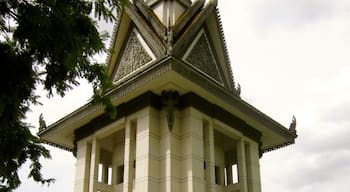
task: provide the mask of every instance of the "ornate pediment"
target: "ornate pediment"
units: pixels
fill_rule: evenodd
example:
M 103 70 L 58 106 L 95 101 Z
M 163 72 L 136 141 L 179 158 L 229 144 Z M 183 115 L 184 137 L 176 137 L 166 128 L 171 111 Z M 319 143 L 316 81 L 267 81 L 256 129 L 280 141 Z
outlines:
M 222 75 L 219 71 L 219 67 L 216 60 L 215 56 L 208 39 L 206 34 L 203 29 L 201 31 L 191 45 L 188 50 L 184 57 L 184 60 L 196 67 L 199 70 L 209 76 L 213 79 L 221 84 L 223 83 L 222 79 Z
M 218 12 L 215 8 L 217 0 L 133 0 L 126 3 L 123 10 L 118 18 L 117 29 L 114 35 L 116 39 L 112 44 L 112 51 L 108 69 L 112 79 L 116 83 L 121 83 L 122 80 L 140 70 L 145 69 L 152 66 L 147 64 L 151 61 L 160 61 L 168 57 L 173 57 L 182 60 L 190 65 L 192 69 L 201 72 L 209 81 L 213 81 L 223 88 L 232 93 L 236 94 L 235 86 L 227 53 Z M 134 28 L 134 32 L 130 33 L 130 28 Z
M 117 62 L 113 80 L 115 82 L 117 82 L 122 79 L 127 77 L 140 70 L 141 68 L 155 59 L 155 57 L 150 50 L 150 49 L 144 41 L 142 37 L 135 28 L 134 30 L 132 30 L 128 39 L 125 44 L 125 47 L 120 58 Z

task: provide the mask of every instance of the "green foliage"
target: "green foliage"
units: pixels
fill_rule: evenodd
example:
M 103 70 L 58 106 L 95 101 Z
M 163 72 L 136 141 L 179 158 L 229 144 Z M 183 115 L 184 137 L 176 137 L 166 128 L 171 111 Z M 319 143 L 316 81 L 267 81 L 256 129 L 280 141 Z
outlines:
M 18 187 L 21 182 L 17 174 L 18 170 L 26 161 L 30 161 L 30 172 L 28 176 L 34 180 L 43 184 L 48 184 L 54 181 L 53 179 L 44 179 L 41 174 L 41 165 L 39 160 L 41 157 L 50 158 L 49 152 L 42 144 L 39 138 L 31 134 L 30 130 L 31 126 L 25 123 L 25 116 L 32 104 L 38 104 L 37 97 L 34 92 L 37 85 L 42 84 L 50 97 L 55 92 L 62 96 L 74 86 L 79 84 L 77 79 L 84 78 L 91 82 L 95 91 L 94 101 L 105 105 L 111 116 L 115 116 L 115 109 L 109 99 L 103 95 L 112 85 L 106 73 L 106 69 L 104 65 L 92 62 L 92 56 L 105 50 L 103 42 L 103 36 L 98 32 L 95 20 L 89 16 L 93 11 L 97 18 L 109 21 L 113 21 L 115 12 L 121 4 L 122 0 L 96 0 L 92 1 L 74 0 L 0 0 L 0 59 L 1 63 L 0 78 L 0 154 L 0 191 L 10 191 Z M 45 124 L 41 115 L 40 127 Z

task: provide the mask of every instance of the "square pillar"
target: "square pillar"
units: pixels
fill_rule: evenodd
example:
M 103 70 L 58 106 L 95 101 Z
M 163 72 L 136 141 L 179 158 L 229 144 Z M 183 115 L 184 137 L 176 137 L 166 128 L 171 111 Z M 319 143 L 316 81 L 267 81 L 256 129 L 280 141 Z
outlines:
M 158 192 L 159 190 L 159 152 L 159 124 L 158 126 L 159 118 L 159 112 L 152 108 L 146 108 L 140 112 L 137 119 L 136 150 L 136 160 L 135 183 L 135 191 L 154 192 Z
M 178 111 L 174 112 L 174 123 L 172 129 L 170 130 L 168 123 L 167 117 L 168 113 L 167 111 L 160 111 L 160 120 L 159 124 L 160 132 L 160 149 L 159 153 L 160 157 L 160 164 L 159 168 L 160 174 L 160 191 L 165 192 L 180 192 L 178 180 L 179 176 L 179 159 L 178 161 L 180 147 L 179 143 L 179 134 L 178 136 L 179 128 L 179 116 Z
M 208 122 L 204 121 L 206 122 L 203 122 L 203 130 L 204 146 L 205 172 L 205 179 L 207 192 L 215 192 L 216 187 L 215 186 L 215 155 L 214 148 L 215 150 L 214 141 L 214 130 L 212 121 Z
M 181 180 L 183 181 L 181 191 L 186 192 L 200 192 L 205 191 L 204 173 L 203 136 L 203 122 L 200 113 L 191 108 L 184 110 L 183 114 L 182 125 L 182 173 Z
M 92 141 L 91 156 L 90 168 L 89 187 L 89 192 L 95 192 L 97 191 L 98 179 L 98 169 L 100 153 L 100 146 L 98 141 L 96 137 L 94 137 Z
M 89 180 L 90 172 L 91 144 L 90 144 L 85 141 L 79 141 L 77 144 L 77 157 L 76 164 L 75 183 L 75 187 L 74 191 L 77 192 L 89 192 Z
M 246 153 L 247 171 L 247 175 L 248 179 L 247 180 L 248 188 L 248 192 L 261 192 L 260 170 L 259 159 L 259 145 L 256 143 L 254 143 L 250 142 L 252 143 L 247 143 L 245 146 Z
M 246 159 L 245 154 L 245 144 L 243 138 L 241 138 L 237 143 L 237 152 L 238 170 L 238 177 L 240 189 L 240 192 L 248 192 L 247 179 Z
M 124 175 L 123 192 L 132 192 L 133 190 L 135 179 L 135 166 L 136 140 L 136 136 L 137 122 L 135 121 L 128 121 L 126 125 L 125 132 L 125 143 L 124 164 Z

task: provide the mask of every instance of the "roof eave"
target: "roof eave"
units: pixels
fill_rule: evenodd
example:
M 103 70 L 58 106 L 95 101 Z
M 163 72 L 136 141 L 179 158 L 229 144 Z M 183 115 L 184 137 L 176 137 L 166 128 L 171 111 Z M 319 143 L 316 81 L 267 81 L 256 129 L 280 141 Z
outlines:
M 113 89 L 109 94 L 115 103 L 118 99 L 118 103 L 126 101 L 119 100 L 132 90 L 125 89 L 130 86 L 130 83 L 139 82 L 130 88 L 133 90 L 139 89 L 134 86 L 142 87 L 154 78 L 158 78 L 171 70 L 184 80 L 192 83 L 193 79 L 189 79 L 189 75 L 193 77 L 193 75 L 198 76 L 197 82 L 194 83 L 204 87 L 197 88 L 199 96 L 203 92 L 206 92 L 219 100 L 222 100 L 218 106 L 221 107 L 245 121 L 253 127 L 261 131 L 267 131 L 273 133 L 277 136 L 282 138 L 281 142 L 276 143 L 273 145 L 268 145 L 261 150 L 268 151 L 294 143 L 295 138 L 297 137 L 296 132 L 291 131 L 286 128 L 268 116 L 235 95 L 209 81 L 203 82 L 203 78 L 200 73 L 176 58 L 169 57 L 162 60 L 155 65 L 150 69 L 139 74 L 131 80 Z M 44 130 L 40 131 L 38 135 L 45 140 L 50 134 L 59 132 L 61 128 L 67 129 L 68 128 L 73 130 L 77 128 L 77 123 L 80 126 L 87 123 L 98 116 L 104 113 L 103 106 L 101 105 L 94 105 L 89 103 L 54 123 Z M 191 87 L 187 87 L 188 91 L 192 89 Z M 208 90 L 213 90 L 212 92 L 208 92 Z

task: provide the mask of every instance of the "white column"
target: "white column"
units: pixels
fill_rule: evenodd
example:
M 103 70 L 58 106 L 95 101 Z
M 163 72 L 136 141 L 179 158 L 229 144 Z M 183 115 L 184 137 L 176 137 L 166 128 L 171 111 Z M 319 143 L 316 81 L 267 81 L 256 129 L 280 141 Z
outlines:
M 168 125 L 167 116 L 168 113 L 165 111 L 160 112 L 160 120 L 159 124 L 160 134 L 160 178 L 160 192 L 179 192 L 182 190 L 179 190 L 181 182 L 181 157 L 180 159 L 182 149 L 181 148 L 181 119 L 178 111 L 174 111 L 174 123 L 171 132 Z
M 159 112 L 152 108 L 147 108 L 141 112 L 140 116 L 137 120 L 136 153 L 136 160 L 135 183 L 135 192 L 159 192 L 159 129 L 158 125 L 159 119 Z
M 261 192 L 260 172 L 259 159 L 259 147 L 257 143 L 248 143 L 250 144 L 246 145 L 246 156 L 247 168 L 247 172 L 248 180 L 247 180 L 249 192 Z
M 125 132 L 125 143 L 124 164 L 124 178 L 123 191 L 126 192 L 132 192 L 135 175 L 134 161 L 135 159 L 135 149 L 136 139 L 135 141 L 136 128 L 137 124 L 133 121 L 128 121 L 126 125 Z
M 214 130 L 212 122 L 208 122 L 207 126 L 204 127 L 205 141 L 204 142 L 205 148 L 206 172 L 206 176 L 207 192 L 215 192 L 215 155 L 214 148 L 215 150 L 214 141 Z
M 91 155 L 90 170 L 90 177 L 89 186 L 89 192 L 95 192 L 97 191 L 97 187 L 98 181 L 97 182 L 98 176 L 98 168 L 100 152 L 100 148 L 98 140 L 95 138 L 93 138 L 92 143 Z
M 160 191 L 167 192 L 171 192 L 174 184 L 173 171 L 173 162 L 172 157 L 173 153 L 172 144 L 172 134 L 168 126 L 167 118 L 167 114 L 169 114 L 165 111 L 160 112 L 160 130 L 161 133 L 160 138 L 161 136 L 160 143 L 161 147 L 160 148 L 161 163 L 162 167 L 160 167 L 160 171 L 161 181 L 162 182 L 161 186 Z M 176 122 L 176 120 L 173 121 Z
M 169 147 L 170 152 L 169 157 L 167 164 L 169 165 L 168 167 L 168 171 L 167 176 L 169 176 L 168 185 L 169 187 L 167 192 L 181 192 L 178 190 L 180 187 L 180 181 L 177 179 L 180 177 L 180 173 L 179 168 L 181 164 L 181 161 L 177 158 L 179 157 L 181 152 L 180 153 L 181 148 L 179 147 L 180 143 L 179 122 L 178 114 L 176 112 L 174 126 L 171 132 L 169 132 Z
M 244 140 L 241 138 L 237 143 L 237 152 L 238 170 L 238 176 L 239 180 L 240 192 L 248 192 L 247 181 L 246 163 L 245 152 L 245 147 Z
M 75 183 L 75 187 L 74 191 L 77 192 L 88 192 L 89 186 L 90 167 L 91 149 L 91 144 L 90 144 L 85 141 L 81 141 L 77 143 L 77 157 L 76 164 Z
M 203 150 L 203 122 L 200 117 L 200 113 L 191 108 L 190 108 L 183 112 L 184 118 L 183 116 L 182 132 L 183 155 L 182 166 L 183 170 L 182 175 L 183 182 L 182 187 L 180 191 L 186 192 L 190 192 L 205 191 L 204 172 L 203 161 L 204 163 Z

